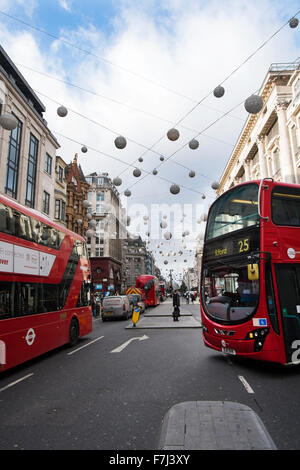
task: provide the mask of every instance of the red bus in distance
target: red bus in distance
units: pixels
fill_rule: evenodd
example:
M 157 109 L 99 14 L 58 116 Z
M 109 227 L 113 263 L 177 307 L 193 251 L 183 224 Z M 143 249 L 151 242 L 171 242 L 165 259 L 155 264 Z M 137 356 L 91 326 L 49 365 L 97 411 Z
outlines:
M 284 364 L 295 364 L 300 362 L 300 185 L 286 184 L 267 178 L 260 181 L 254 181 L 235 186 L 220 196 L 210 207 L 206 229 L 203 251 L 200 300 L 204 343 L 209 347 L 224 353 Z
M 85 241 L 82 237 L 55 223 L 37 211 L 25 207 L 4 196 L 0 196 L 0 371 L 3 371 L 67 343 L 74 345 L 78 339 L 92 331 L 92 314 L 90 304 L 90 268 Z
M 148 307 L 151 306 L 157 306 L 160 302 L 160 295 L 159 284 L 158 280 L 155 276 L 151 275 L 141 275 L 136 278 L 136 287 L 143 289 L 145 293 L 145 303 Z
M 160 301 L 164 301 L 166 298 L 166 284 L 163 282 L 159 282 L 160 294 Z

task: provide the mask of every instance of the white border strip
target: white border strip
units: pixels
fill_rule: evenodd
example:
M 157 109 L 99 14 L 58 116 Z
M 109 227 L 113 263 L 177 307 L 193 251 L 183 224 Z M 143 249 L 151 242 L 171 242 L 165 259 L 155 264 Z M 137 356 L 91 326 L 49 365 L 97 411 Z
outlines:
M 97 338 L 92 341 L 68 353 L 67 354 L 67 355 L 71 355 L 76 352 L 80 350 L 97 341 L 105 337 L 103 336 L 101 336 Z
M 254 391 L 246 380 L 243 376 L 238 376 L 239 380 L 241 381 L 245 388 L 248 393 L 252 394 L 256 393 Z
M 7 389 L 24 380 L 33 375 L 35 374 L 31 373 L 15 381 L 0 389 L 0 393 L 1 392 Z

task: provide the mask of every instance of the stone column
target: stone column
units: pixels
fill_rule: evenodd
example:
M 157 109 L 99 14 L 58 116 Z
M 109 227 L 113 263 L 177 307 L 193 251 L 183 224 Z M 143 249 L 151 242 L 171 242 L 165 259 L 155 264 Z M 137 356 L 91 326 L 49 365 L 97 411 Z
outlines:
M 295 178 L 292 163 L 290 146 L 288 130 L 286 120 L 286 110 L 289 103 L 285 101 L 283 102 L 278 102 L 275 109 L 278 117 L 278 124 L 280 139 L 280 150 L 279 159 L 282 178 L 283 182 L 291 183 L 295 183 Z
M 259 135 L 256 140 L 258 149 L 259 164 L 260 170 L 260 176 L 262 179 L 267 177 L 268 176 L 267 167 L 265 156 L 265 136 L 261 135 Z
M 249 166 L 250 162 L 247 158 L 244 162 L 245 179 L 246 183 L 248 181 L 250 181 L 250 170 Z

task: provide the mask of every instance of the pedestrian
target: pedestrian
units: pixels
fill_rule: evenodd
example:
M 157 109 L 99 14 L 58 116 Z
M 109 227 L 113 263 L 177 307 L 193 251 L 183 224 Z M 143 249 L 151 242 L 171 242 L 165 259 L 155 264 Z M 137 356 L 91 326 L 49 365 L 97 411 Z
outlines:
M 190 295 L 190 297 L 193 305 L 194 301 L 194 296 L 192 292 Z
M 178 321 L 178 317 L 180 316 L 180 297 L 177 289 L 173 295 L 173 305 L 174 309 L 172 314 L 173 318 L 174 321 Z
M 96 316 L 96 304 L 95 299 L 93 293 L 91 297 L 91 302 L 92 312 L 94 319 Z

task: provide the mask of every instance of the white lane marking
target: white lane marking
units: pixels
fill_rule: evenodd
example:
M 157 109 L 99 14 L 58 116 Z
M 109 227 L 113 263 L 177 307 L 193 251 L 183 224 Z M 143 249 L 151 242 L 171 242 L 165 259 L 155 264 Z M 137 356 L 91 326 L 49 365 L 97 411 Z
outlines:
M 238 376 L 239 379 L 243 384 L 247 392 L 253 394 L 255 393 L 251 386 L 249 384 L 243 376 Z
M 145 340 L 149 338 L 147 335 L 145 335 L 141 337 L 135 337 L 130 339 L 115 349 L 109 352 L 114 353 L 118 353 L 120 352 L 128 346 L 132 341 L 137 340 L 141 341 Z
M 82 349 L 99 340 L 105 337 L 103 336 L 101 336 L 97 338 L 82 346 L 66 354 L 71 355 L 76 352 Z
M 7 389 L 24 380 L 33 375 L 35 374 L 31 373 L 11 383 L 0 389 L 0 393 L 1 392 Z

